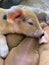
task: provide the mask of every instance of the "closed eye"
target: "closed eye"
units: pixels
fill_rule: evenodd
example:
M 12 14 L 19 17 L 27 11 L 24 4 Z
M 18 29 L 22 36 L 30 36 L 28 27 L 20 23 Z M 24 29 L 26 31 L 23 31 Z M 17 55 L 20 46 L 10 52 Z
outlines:
M 29 25 L 33 25 L 34 23 L 35 22 L 31 19 L 28 19 L 27 21 Z
M 27 22 L 31 25 L 33 25 L 33 23 L 31 22 Z

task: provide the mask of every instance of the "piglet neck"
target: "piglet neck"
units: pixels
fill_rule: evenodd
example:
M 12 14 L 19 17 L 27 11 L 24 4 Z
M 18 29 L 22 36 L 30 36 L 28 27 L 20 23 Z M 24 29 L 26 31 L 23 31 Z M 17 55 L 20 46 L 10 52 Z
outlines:
M 25 53 L 29 53 L 37 48 L 38 44 L 38 40 L 33 38 L 25 38 L 27 39 L 23 39 L 25 40 L 21 42 L 23 43 L 20 43 L 19 47 L 20 51 L 24 52 Z

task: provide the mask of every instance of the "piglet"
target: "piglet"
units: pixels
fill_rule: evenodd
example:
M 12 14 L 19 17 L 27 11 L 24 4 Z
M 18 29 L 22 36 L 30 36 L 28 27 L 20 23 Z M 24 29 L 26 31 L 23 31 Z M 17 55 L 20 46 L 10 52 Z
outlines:
M 49 65 L 49 26 L 48 26 L 44 28 L 45 33 L 43 37 L 42 36 L 39 42 L 40 46 L 39 48 L 39 52 L 40 58 L 39 65 Z

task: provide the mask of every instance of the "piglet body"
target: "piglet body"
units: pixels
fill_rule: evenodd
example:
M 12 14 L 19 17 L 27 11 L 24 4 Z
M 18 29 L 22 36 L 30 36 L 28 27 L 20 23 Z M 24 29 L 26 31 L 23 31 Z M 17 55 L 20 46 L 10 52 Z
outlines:
M 41 44 L 39 48 L 40 59 L 39 64 L 40 65 L 49 65 L 49 26 L 46 26 L 44 29 L 45 33 L 46 32 L 44 36 L 41 38 L 40 43 Z M 43 43 L 43 44 L 42 45 L 42 43 Z
M 21 44 L 11 50 L 5 61 L 5 65 L 38 65 L 39 57 L 37 50 L 36 50 L 38 45 L 37 44 L 38 40 L 33 39 L 29 38 L 26 38 L 20 43 Z

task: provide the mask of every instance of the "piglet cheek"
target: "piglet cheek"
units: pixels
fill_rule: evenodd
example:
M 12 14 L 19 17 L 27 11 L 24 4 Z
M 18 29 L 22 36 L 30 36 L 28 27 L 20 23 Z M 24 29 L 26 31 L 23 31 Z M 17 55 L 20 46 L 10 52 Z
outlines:
M 39 44 L 48 43 L 49 42 L 49 38 L 47 33 L 45 33 L 43 37 L 39 39 Z

